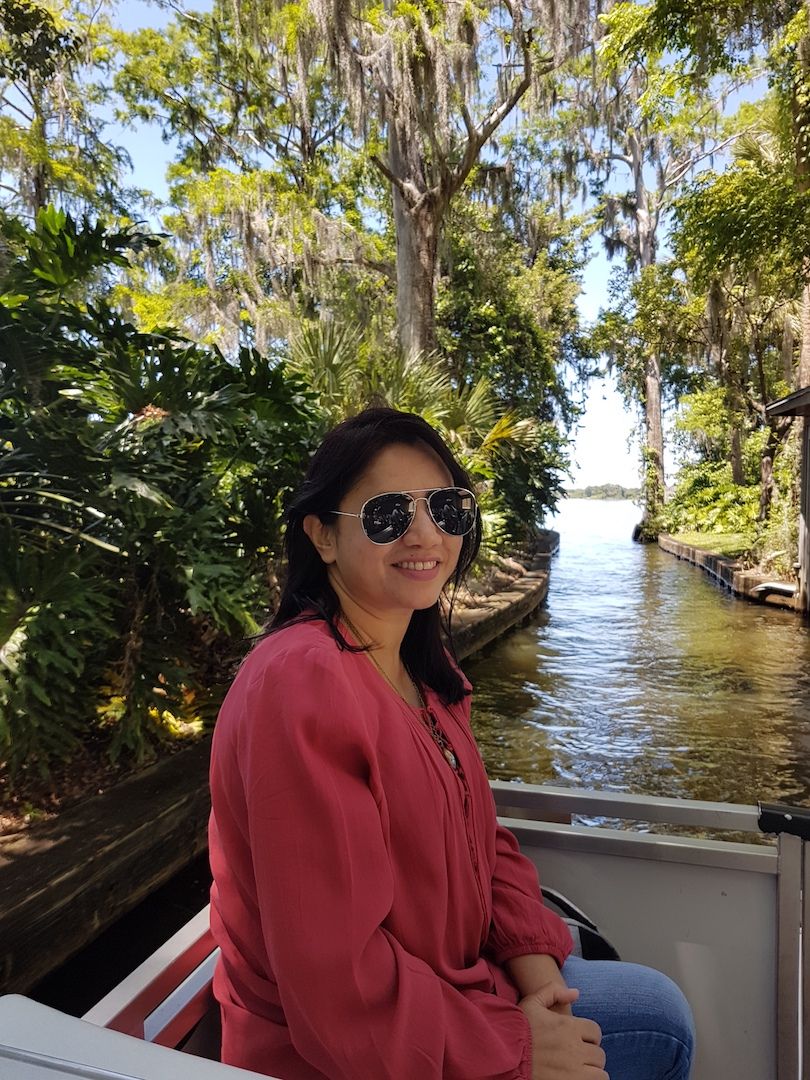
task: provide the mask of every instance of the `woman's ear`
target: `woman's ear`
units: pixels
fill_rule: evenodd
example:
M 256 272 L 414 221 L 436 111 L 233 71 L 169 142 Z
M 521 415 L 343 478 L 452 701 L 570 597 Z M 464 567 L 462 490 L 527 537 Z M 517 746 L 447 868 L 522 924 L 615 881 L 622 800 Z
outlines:
M 303 530 L 320 555 L 323 562 L 328 565 L 336 561 L 334 530 L 330 524 L 324 524 L 316 514 L 307 514 L 303 520 Z

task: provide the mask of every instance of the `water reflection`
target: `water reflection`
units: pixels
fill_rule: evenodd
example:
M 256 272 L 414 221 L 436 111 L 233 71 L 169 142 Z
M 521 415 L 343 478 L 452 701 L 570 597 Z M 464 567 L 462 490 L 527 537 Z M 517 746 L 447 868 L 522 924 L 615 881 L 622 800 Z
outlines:
M 553 563 L 548 604 L 531 625 L 516 631 L 464 667 L 476 688 L 472 720 L 491 778 L 560 783 L 617 791 L 749 803 L 758 799 L 810 804 L 810 627 L 792 613 L 735 600 L 701 572 L 654 547 L 633 544 L 629 536 L 639 513 L 632 503 L 573 501 L 564 503 L 555 525 L 561 535 L 561 551 Z

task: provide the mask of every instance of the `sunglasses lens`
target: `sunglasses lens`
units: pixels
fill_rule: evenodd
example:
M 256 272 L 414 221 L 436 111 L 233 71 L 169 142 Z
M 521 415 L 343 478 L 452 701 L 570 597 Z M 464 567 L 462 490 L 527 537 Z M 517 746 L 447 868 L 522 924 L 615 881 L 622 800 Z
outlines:
M 407 495 L 396 493 L 379 495 L 369 500 L 364 507 L 361 522 L 367 537 L 374 543 L 385 544 L 393 542 L 405 533 L 413 519 L 414 503 Z
M 465 535 L 472 529 L 475 523 L 477 504 L 471 492 L 457 488 L 445 488 L 432 492 L 428 501 L 431 514 L 437 525 L 447 534 L 457 536 Z

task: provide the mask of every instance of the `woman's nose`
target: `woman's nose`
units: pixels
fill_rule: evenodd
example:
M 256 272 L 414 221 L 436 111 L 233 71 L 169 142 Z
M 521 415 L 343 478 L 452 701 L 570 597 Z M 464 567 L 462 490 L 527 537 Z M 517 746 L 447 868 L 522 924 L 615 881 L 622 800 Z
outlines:
M 430 515 L 426 497 L 417 498 L 414 520 L 405 535 L 405 539 L 411 538 L 411 544 L 416 540 L 422 542 L 428 539 L 433 540 L 440 531 Z

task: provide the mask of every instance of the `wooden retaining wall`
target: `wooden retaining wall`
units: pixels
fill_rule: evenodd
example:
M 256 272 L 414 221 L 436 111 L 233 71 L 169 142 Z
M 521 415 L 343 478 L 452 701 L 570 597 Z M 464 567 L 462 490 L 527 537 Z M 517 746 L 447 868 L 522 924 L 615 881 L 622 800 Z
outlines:
M 720 584 L 730 589 L 735 595 L 757 603 L 765 603 L 798 611 L 798 603 L 795 597 L 774 593 L 758 594 L 752 591 L 757 587 L 775 579 L 741 567 L 739 560 L 722 556 L 684 544 L 663 533 L 658 539 L 658 545 L 665 551 L 702 569 L 711 576 Z
M 210 807 L 207 780 L 209 745 L 208 739 L 120 782 L 114 788 L 20 834 L 0 837 L 0 992 L 24 992 L 206 849 L 206 824 Z
M 207 778 L 210 740 L 206 739 L 121 782 L 109 791 L 15 835 L 0 837 L 0 993 L 24 993 L 205 850 L 207 821 L 210 808 Z M 545 550 L 538 553 L 527 573 L 502 591 L 482 598 L 480 606 L 460 612 L 454 619 L 454 637 L 459 658 L 466 658 L 530 616 L 545 600 L 548 588 L 548 562 L 560 541 L 556 533 L 547 533 Z

